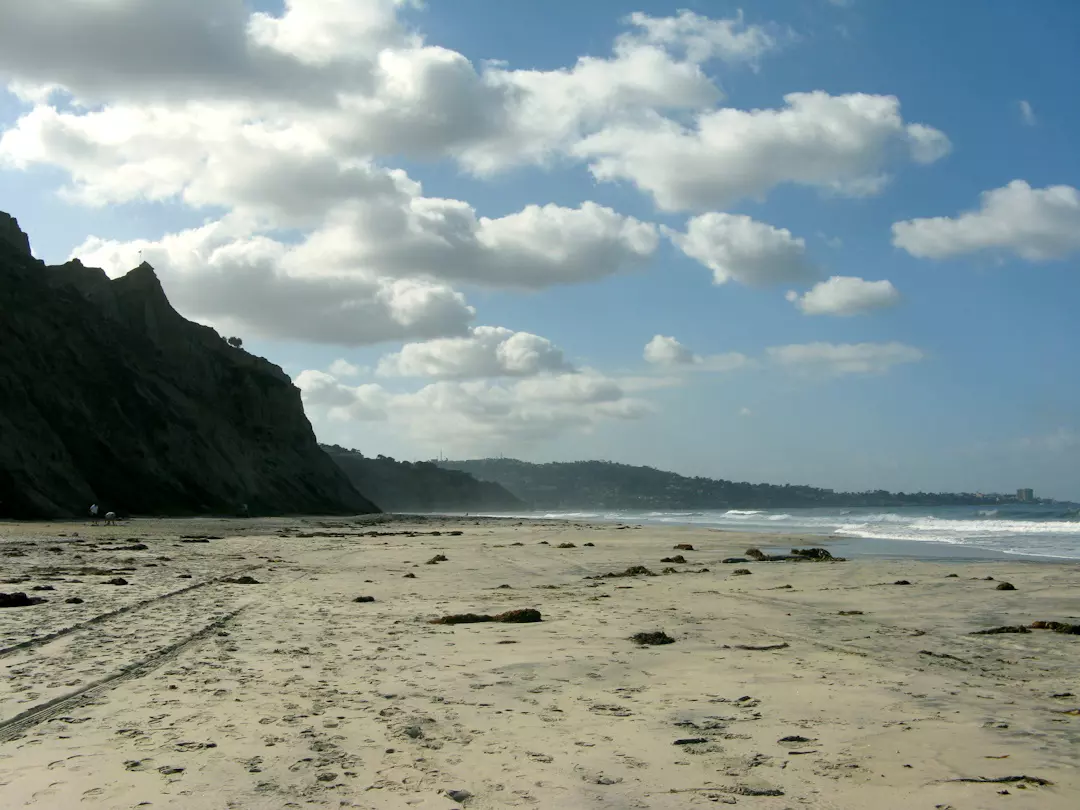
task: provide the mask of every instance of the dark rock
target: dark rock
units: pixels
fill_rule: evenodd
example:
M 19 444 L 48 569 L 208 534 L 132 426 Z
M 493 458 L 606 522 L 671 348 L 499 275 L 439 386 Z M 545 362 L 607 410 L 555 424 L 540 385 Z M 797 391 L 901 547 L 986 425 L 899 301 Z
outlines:
M 411 573 L 406 573 L 403 578 L 408 578 L 415 579 L 417 574 L 409 572 Z
M 864 612 L 860 610 L 842 610 L 837 613 L 841 616 L 845 616 L 864 615 Z
M 30 597 L 25 593 L 21 592 L 11 593 L 0 593 L 0 608 L 10 608 L 31 606 L 47 602 L 47 599 L 40 597 Z
M 1009 591 L 1016 590 L 1015 586 L 1008 582 L 1002 582 L 997 585 L 995 589 L 1001 591 Z
M 448 561 L 448 557 L 442 554 L 437 554 L 430 559 L 426 561 L 426 564 L 432 565 Z
M 582 545 L 585 547 L 595 547 L 595 544 L 591 542 L 587 542 Z
M 666 557 L 661 559 L 660 562 L 667 563 L 686 564 L 686 559 L 681 555 L 674 555 L 676 556 Z
M 971 634 L 981 635 L 1000 634 L 1024 634 L 1032 632 L 1028 626 L 1000 626 L 992 628 L 977 631 L 973 631 Z
M 660 572 L 665 575 L 675 574 L 679 572 L 673 567 L 666 567 Z
M 0 253 L 6 250 L 12 252 L 20 258 L 33 260 L 28 234 L 22 231 L 16 219 L 12 216 L 4 212 L 0 212 Z
M 707 743 L 709 740 L 703 737 L 696 737 L 694 738 L 684 738 L 673 741 L 673 745 L 677 746 L 692 745 Z
M 533 623 L 542 621 L 542 614 L 537 609 L 517 609 L 494 615 L 478 614 L 471 613 L 450 615 L 438 619 L 430 620 L 432 624 L 448 625 L 495 622 L 502 623 Z
M 469 798 L 470 800 L 472 794 L 465 790 L 455 789 L 445 790 L 445 795 L 452 800 L 463 805 Z
M 812 548 L 802 549 L 794 548 L 791 552 L 792 556 L 815 561 L 827 561 L 837 559 L 827 550 L 823 548 Z
M 223 583 L 243 585 L 257 585 L 263 583 L 248 575 L 243 575 L 243 576 L 232 578 L 225 578 L 221 580 Z
M 657 576 L 657 574 L 644 566 L 639 565 L 637 566 L 632 566 L 622 572 L 610 572 L 605 574 L 589 577 L 585 579 L 599 579 L 644 576 Z
M 955 573 L 951 573 L 947 575 L 946 574 L 946 578 L 957 578 L 960 576 L 959 575 Z
M 105 585 L 106 584 L 117 586 L 124 586 L 130 584 L 127 580 L 121 577 L 117 577 L 106 581 Z
M 784 744 L 803 744 L 813 742 L 813 740 L 799 735 L 790 735 L 779 739 L 777 743 Z
M 1043 629 L 1065 634 L 1080 635 L 1080 625 L 1054 621 L 1036 621 L 1029 626 L 1033 629 Z
M 191 579 L 193 575 L 189 574 L 180 574 L 179 573 L 178 578 L 188 579 Z
M 517 609 L 498 614 L 493 617 L 495 622 L 510 623 L 533 623 L 542 621 L 542 616 L 539 610 L 533 609 Z
M 748 558 L 742 557 L 732 557 L 730 558 L 726 558 L 722 560 L 722 564 L 736 564 L 745 563 L 749 562 Z
M 695 550 L 692 544 L 681 543 L 674 546 L 673 545 L 673 549 L 679 551 L 693 551 Z
M 574 543 L 565 542 L 558 545 L 557 548 L 561 549 L 565 549 L 578 548 Z
M 80 604 L 84 603 L 84 599 L 77 597 L 70 597 L 64 601 L 69 604 Z
M 32 591 L 55 591 L 55 587 L 51 585 L 38 585 L 31 588 Z
M 639 632 L 630 637 L 632 641 L 643 646 L 665 645 L 675 643 L 675 639 L 666 634 L 664 631 L 652 631 L 648 632 Z
M 372 603 L 376 601 L 374 597 L 368 596 L 357 596 L 352 602 L 359 603 Z
M 907 580 L 898 580 L 893 583 L 895 585 L 911 585 L 911 582 Z
M 213 329 L 187 321 L 172 308 L 152 267 L 145 263 L 116 280 L 77 261 L 49 267 L 33 258 L 26 238 L 12 217 L 0 213 L 0 436 L 0 502 L 4 518 L 55 518 L 83 516 L 94 501 L 119 514 L 168 514 L 232 512 L 238 503 L 248 502 L 253 513 L 375 513 L 379 509 L 355 490 L 339 467 L 319 448 L 296 387 L 279 367 L 227 344 Z
M 742 568 L 740 569 L 736 569 L 732 571 L 732 576 L 750 575 L 752 572 L 748 569 Z

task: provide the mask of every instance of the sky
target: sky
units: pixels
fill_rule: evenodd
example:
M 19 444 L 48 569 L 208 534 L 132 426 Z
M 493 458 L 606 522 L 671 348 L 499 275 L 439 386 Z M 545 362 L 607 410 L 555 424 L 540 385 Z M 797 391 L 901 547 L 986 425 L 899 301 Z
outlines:
M 53 264 L 76 258 L 117 278 L 144 260 L 154 265 L 175 308 L 279 364 L 294 379 L 319 440 L 401 458 L 510 456 L 537 461 L 606 459 L 696 475 L 846 489 L 1008 491 L 1033 486 L 1039 495 L 1080 500 L 1080 319 L 1080 166 L 1075 76 L 1080 74 L 1080 6 L 1067 0 L 988 0 L 978 6 L 929 0 L 760 0 L 752 3 L 567 0 L 53 0 L 0 4 L 0 208 L 17 217 L 39 258 Z

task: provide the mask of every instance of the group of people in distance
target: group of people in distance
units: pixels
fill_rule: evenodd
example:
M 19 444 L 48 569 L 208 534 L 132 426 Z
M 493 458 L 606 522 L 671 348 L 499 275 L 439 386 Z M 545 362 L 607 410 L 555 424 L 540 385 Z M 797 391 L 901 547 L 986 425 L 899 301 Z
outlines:
M 115 525 L 117 517 L 115 511 L 107 511 L 104 515 L 105 525 Z M 95 503 L 90 506 L 90 514 L 93 522 L 96 524 L 99 519 L 99 505 Z

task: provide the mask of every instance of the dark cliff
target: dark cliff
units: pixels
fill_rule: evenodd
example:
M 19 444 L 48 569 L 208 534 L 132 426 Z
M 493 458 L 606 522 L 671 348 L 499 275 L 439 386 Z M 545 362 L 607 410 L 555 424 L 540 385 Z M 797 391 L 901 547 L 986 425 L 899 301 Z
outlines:
M 0 516 L 23 518 L 84 514 L 92 501 L 119 512 L 147 514 L 234 513 L 245 503 L 254 514 L 307 513 L 357 513 L 377 511 L 319 447 L 303 411 L 299 392 L 279 367 L 228 344 L 212 329 L 187 321 L 171 307 L 152 268 L 146 264 L 115 280 L 76 261 L 52 268 L 33 258 L 28 240 L 12 217 L 0 212 Z
M 373 458 L 363 456 L 360 452 L 333 445 L 322 447 L 344 471 L 355 486 L 375 500 L 384 510 L 400 512 L 438 512 L 519 511 L 527 508 L 526 504 L 497 483 L 479 480 L 468 473 L 441 468 L 433 462 L 416 462 L 400 461 L 384 456 Z

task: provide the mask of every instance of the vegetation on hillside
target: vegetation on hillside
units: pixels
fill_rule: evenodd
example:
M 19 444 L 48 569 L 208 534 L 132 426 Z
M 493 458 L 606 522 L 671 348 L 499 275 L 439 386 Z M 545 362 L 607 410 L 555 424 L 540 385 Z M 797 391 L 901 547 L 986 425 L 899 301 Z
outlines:
M 526 508 L 522 502 L 497 483 L 479 480 L 465 472 L 441 468 L 433 462 L 398 461 L 383 454 L 371 459 L 360 452 L 335 445 L 321 445 L 323 449 L 345 473 L 355 487 L 385 511 L 406 512 L 445 512 L 512 511 Z
M 843 492 L 803 485 L 758 484 L 684 476 L 647 467 L 600 461 L 563 462 L 540 464 L 502 458 L 438 462 L 445 469 L 466 472 L 483 481 L 496 482 L 533 507 L 539 509 L 659 509 L 778 508 L 832 506 L 859 506 L 950 505 L 996 503 L 1015 500 L 1008 496 L 961 493 L 893 493 L 882 490 L 859 492 Z

